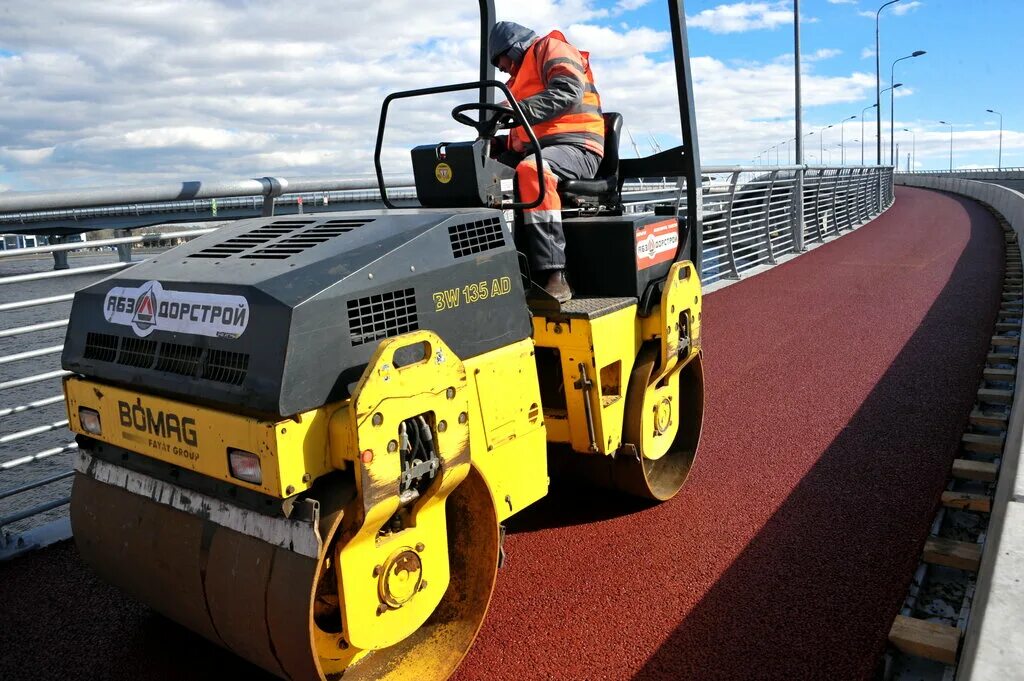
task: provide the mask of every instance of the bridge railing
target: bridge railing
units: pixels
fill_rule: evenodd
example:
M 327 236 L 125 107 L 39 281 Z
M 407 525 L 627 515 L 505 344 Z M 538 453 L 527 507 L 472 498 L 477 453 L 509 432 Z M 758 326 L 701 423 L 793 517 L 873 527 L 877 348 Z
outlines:
M 266 178 L 233 182 L 48 193 L 0 193 L 0 232 L 69 235 L 104 226 L 116 228 L 116 237 L 63 243 L 60 235 L 46 246 L 0 251 L 0 431 L 0 559 L 71 535 L 65 507 L 69 500 L 71 456 L 77 447 L 67 427 L 60 387 L 60 355 L 74 291 L 140 262 L 146 255 L 205 234 L 232 219 L 262 215 L 309 213 L 379 207 L 375 180 L 343 178 L 292 180 Z M 834 238 L 873 218 L 893 201 L 891 167 L 747 166 L 704 167 L 703 172 L 703 282 L 718 287 L 796 256 L 810 245 Z M 622 195 L 627 213 L 644 212 L 679 201 L 685 207 L 685 187 L 673 181 L 628 182 Z M 412 204 L 415 194 L 411 178 L 389 178 L 389 195 Z M 163 223 L 175 223 L 173 227 L 151 228 Z M 130 232 L 145 226 L 151 227 L 143 233 Z

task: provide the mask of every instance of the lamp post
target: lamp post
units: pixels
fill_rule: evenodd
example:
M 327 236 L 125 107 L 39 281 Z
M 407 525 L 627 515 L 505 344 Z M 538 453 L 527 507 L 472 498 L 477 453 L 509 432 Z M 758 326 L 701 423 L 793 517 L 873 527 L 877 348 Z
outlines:
M 903 131 L 912 133 L 912 143 L 911 162 L 916 168 L 916 133 L 910 129 L 904 128 Z M 910 169 L 908 165 L 908 173 Z
M 1001 159 L 1002 137 L 1002 115 L 1000 112 L 990 109 L 986 109 L 987 112 L 995 114 L 999 116 L 1000 121 L 999 142 L 999 146 L 998 169 L 1001 170 Z
M 943 121 L 939 121 L 940 124 L 948 125 L 950 128 L 950 145 L 949 168 L 950 172 L 952 172 L 953 156 L 953 124 Z
M 819 158 L 823 158 L 823 132 L 830 128 L 834 125 L 829 125 L 819 130 Z
M 842 120 L 840 124 L 841 128 L 841 139 L 840 143 L 841 157 L 841 165 L 845 165 L 845 158 L 844 135 L 844 127 L 846 122 L 857 118 L 856 114 Z
M 862 110 L 861 119 L 861 165 L 863 166 L 865 162 L 864 155 L 864 141 L 865 137 L 864 132 L 864 114 L 868 109 L 875 108 L 879 105 L 877 103 L 867 107 Z
M 890 162 L 895 165 L 893 153 L 894 135 L 894 89 L 890 94 L 890 133 L 891 137 L 890 144 Z M 894 82 L 894 71 L 896 63 L 903 60 L 914 58 L 924 55 L 926 52 L 922 50 L 917 50 L 911 54 L 896 60 L 892 63 L 890 82 Z
M 876 119 L 876 131 L 877 135 L 876 150 L 876 165 L 881 165 L 881 119 L 880 98 L 881 94 L 880 87 L 880 52 L 879 29 L 879 22 L 880 12 L 886 7 L 900 0 L 890 0 L 879 7 L 876 13 Z

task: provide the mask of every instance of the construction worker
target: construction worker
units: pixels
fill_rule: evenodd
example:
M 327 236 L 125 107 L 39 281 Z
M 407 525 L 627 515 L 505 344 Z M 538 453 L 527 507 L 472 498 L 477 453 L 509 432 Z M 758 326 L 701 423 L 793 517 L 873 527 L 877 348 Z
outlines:
M 572 292 L 565 276 L 565 240 L 561 222 L 561 203 L 557 190 L 558 179 L 588 179 L 594 177 L 604 154 L 604 123 L 599 95 L 594 85 L 587 52 L 579 52 L 558 30 L 539 38 L 534 31 L 513 22 L 498 22 L 489 33 L 489 53 L 492 64 L 512 77 L 507 84 L 532 128 L 543 150 L 545 191 L 543 202 L 534 208 L 523 211 L 523 224 L 529 245 L 528 254 L 532 277 L 560 302 L 570 300 Z M 540 191 L 537 168 L 528 135 L 521 126 L 511 130 L 506 143 L 509 152 L 498 157 L 504 162 L 515 167 L 518 199 L 526 202 L 535 201 Z

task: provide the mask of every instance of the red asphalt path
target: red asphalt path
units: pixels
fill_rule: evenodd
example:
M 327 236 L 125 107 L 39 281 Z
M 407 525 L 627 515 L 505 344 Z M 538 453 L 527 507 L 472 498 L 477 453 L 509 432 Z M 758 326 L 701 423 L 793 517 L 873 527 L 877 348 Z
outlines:
M 510 522 L 508 557 L 478 641 L 457 674 L 457 679 L 870 679 L 916 564 L 973 399 L 998 308 L 1002 263 L 1002 234 L 992 217 L 974 202 L 925 190 L 898 188 L 896 205 L 869 225 L 763 274 L 708 295 L 703 309 L 707 410 L 699 457 L 680 496 L 660 506 L 645 505 L 600 491 L 555 485 L 548 497 Z M 69 543 L 0 566 L 0 678 L 220 679 L 265 677 L 260 672 L 129 600 L 85 569 Z

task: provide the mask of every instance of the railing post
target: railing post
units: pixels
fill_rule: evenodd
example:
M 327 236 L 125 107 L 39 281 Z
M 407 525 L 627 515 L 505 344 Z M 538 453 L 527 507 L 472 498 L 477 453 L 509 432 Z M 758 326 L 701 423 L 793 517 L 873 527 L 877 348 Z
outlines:
M 69 269 L 68 258 L 68 251 L 53 251 L 52 254 L 54 262 L 53 270 L 64 270 Z M 61 244 L 65 242 L 65 237 L 61 235 L 50 235 L 48 239 L 49 244 Z
M 771 237 L 771 232 L 770 215 L 773 191 L 778 169 L 770 172 L 770 178 L 768 187 L 765 198 L 763 210 L 764 222 L 764 231 L 768 260 L 770 264 L 776 264 Z
M 116 249 L 118 256 L 120 262 L 128 263 L 132 262 L 132 244 L 127 243 L 116 244 Z M 122 238 L 131 236 L 130 230 L 120 229 L 114 231 L 115 237 Z
M 820 204 L 821 193 L 824 182 L 824 169 L 818 169 L 816 193 L 815 192 L 814 224 L 818 242 L 824 242 L 824 236 L 821 223 Z
M 278 178 L 268 177 L 258 178 L 258 180 L 263 186 L 263 192 L 264 198 L 261 213 L 261 217 L 270 217 L 274 215 L 275 209 L 276 198 L 285 192 L 288 184 L 287 180 Z
M 738 268 L 735 257 L 733 245 L 732 224 L 731 220 L 734 206 L 736 187 L 738 181 L 739 171 L 733 171 L 730 182 L 728 205 L 724 218 L 727 253 L 734 278 L 739 278 Z
M 791 206 L 793 217 L 792 223 L 794 252 L 799 253 L 805 250 L 804 239 L 804 199 L 803 195 L 805 174 L 805 167 L 801 166 L 796 173 L 791 202 Z

